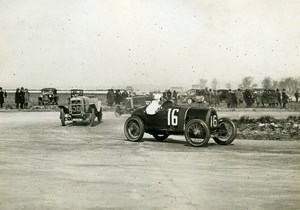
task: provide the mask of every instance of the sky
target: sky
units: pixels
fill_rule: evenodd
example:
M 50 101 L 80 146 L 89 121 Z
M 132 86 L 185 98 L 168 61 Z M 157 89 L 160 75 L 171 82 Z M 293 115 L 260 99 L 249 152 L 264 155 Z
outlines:
M 201 79 L 208 80 L 207 87 L 211 85 L 210 81 L 215 77 L 219 82 L 218 88 L 223 88 L 227 82 L 234 87 L 240 83 L 243 77 L 252 76 L 258 85 L 264 77 L 269 76 L 275 80 L 285 77 L 300 77 L 300 0 L 228 0 L 224 1 L 178 0 L 36 0 L 0 0 L 0 86 L 7 89 L 21 86 L 31 88 L 55 87 L 60 89 L 77 88 L 103 88 L 132 86 L 136 88 L 168 88 L 174 86 L 189 88 Z

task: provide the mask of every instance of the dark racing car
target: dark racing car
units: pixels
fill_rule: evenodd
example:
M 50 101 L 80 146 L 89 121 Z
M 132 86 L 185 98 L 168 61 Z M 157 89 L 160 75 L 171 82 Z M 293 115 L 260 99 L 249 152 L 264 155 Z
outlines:
M 211 136 L 217 144 L 227 145 L 233 142 L 237 133 L 236 125 L 229 118 L 219 118 L 215 109 L 208 107 L 184 107 L 176 105 L 170 101 L 166 101 L 161 104 L 154 101 L 152 103 L 145 107 L 135 110 L 132 114 L 126 121 L 124 127 L 124 132 L 127 139 L 134 142 L 142 140 L 143 136 L 145 132 L 151 134 L 156 139 L 160 141 L 167 139 L 169 135 L 184 135 L 186 140 L 190 145 L 198 147 L 202 146 L 206 146 Z

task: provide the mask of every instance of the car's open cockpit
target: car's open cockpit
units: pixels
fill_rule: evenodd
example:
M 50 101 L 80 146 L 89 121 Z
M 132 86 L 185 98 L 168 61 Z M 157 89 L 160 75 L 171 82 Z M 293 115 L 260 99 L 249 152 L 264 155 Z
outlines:
M 174 104 L 173 102 L 169 100 L 167 101 L 163 101 L 153 100 L 146 108 L 146 114 L 150 115 L 154 115 L 155 114 L 159 111 L 162 110 L 167 109 L 173 106 Z

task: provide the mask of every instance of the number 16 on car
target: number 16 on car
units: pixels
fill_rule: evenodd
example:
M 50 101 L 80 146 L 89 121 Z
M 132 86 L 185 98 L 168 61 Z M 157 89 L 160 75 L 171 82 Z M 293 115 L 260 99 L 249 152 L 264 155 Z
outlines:
M 170 126 L 177 126 L 178 124 L 178 117 L 179 109 L 173 109 L 169 108 L 168 110 L 167 117 L 167 125 Z

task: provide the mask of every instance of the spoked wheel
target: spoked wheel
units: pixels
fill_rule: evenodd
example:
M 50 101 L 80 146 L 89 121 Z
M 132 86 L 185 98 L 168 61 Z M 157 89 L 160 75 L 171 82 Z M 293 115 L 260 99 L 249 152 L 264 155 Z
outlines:
M 163 141 L 167 139 L 169 135 L 170 134 L 165 134 L 167 133 L 163 134 L 152 134 L 155 139 L 159 141 Z
M 191 98 L 189 98 L 188 100 L 187 98 L 187 103 L 189 104 L 193 104 L 191 103 L 193 102 Z
M 118 105 L 116 106 L 115 107 L 115 111 L 114 112 L 116 117 L 120 117 L 122 115 L 122 111 L 120 106 Z
M 91 109 L 90 120 L 90 126 L 93 126 L 95 121 L 95 116 L 96 118 L 95 113 L 95 109 L 93 108 Z
M 102 121 L 102 108 L 98 113 L 97 115 L 98 123 L 100 124 Z
M 208 142 L 210 137 L 210 133 L 207 125 L 206 124 L 206 123 L 199 119 L 193 119 L 188 122 L 185 129 L 185 137 L 187 142 L 191 145 L 197 147 L 206 146 L 206 145 Z
M 132 116 L 127 119 L 124 126 L 124 132 L 127 139 L 134 142 L 140 141 L 143 137 L 144 133 L 144 124 L 140 118 L 135 116 Z
M 216 143 L 222 145 L 227 145 L 233 142 L 236 137 L 237 133 L 237 129 L 235 123 L 234 125 L 233 121 L 227 118 L 220 118 L 219 121 L 219 127 L 217 133 L 218 135 L 214 137 L 213 138 Z
M 61 108 L 60 111 L 60 115 L 61 125 L 64 126 L 65 126 L 65 113 L 63 108 Z

